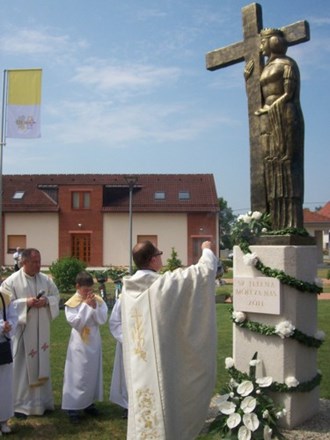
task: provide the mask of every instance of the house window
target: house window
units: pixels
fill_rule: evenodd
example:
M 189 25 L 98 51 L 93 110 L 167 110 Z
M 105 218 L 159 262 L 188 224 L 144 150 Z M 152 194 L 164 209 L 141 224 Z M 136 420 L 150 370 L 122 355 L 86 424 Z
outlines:
M 179 194 L 179 200 L 189 200 L 190 198 L 190 193 L 187 191 L 180 191 Z
M 25 191 L 16 191 L 13 196 L 12 198 L 15 200 L 21 200 L 23 197 L 25 193 Z
M 80 191 L 78 192 L 72 192 L 72 208 L 75 209 L 90 209 L 90 192 Z
M 154 194 L 154 199 L 157 200 L 165 200 L 165 192 L 161 191 L 156 191 Z
M 12 253 L 16 252 L 16 248 L 19 247 L 22 249 L 25 249 L 26 247 L 26 235 L 8 235 L 7 238 L 7 253 Z
M 156 248 L 157 246 L 158 240 L 158 236 L 156 235 L 138 235 L 137 237 L 137 241 L 138 243 L 149 240 L 148 241 L 152 242 L 152 243 Z

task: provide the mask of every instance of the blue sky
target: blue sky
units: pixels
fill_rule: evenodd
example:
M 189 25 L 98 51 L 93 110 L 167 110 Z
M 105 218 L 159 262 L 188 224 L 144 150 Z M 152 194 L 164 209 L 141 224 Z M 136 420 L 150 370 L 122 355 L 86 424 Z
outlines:
M 215 178 L 218 196 L 226 199 L 230 207 L 238 214 L 250 209 L 249 148 L 247 106 L 242 63 L 211 73 L 205 69 L 205 56 L 208 51 L 242 40 L 241 8 L 251 2 L 235 0 L 23 0 L 2 0 L 0 19 L 0 69 L 43 68 L 42 99 L 42 138 L 32 140 L 8 139 L 3 154 L 3 174 L 70 173 L 212 173 Z M 330 2 L 326 0 L 261 0 L 264 27 L 280 27 L 302 20 L 308 20 L 311 30 L 311 41 L 289 48 L 288 54 L 298 62 L 301 73 L 301 99 L 305 121 L 305 206 L 312 209 L 329 201 L 330 137 L 330 56 Z

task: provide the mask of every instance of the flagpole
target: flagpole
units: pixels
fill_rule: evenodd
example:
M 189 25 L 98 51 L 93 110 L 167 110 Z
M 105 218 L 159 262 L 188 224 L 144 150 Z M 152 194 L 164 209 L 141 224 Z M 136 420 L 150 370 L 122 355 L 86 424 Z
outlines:
M 1 128 L 0 151 L 0 266 L 4 265 L 3 264 L 4 252 L 3 226 L 3 148 L 6 144 L 5 121 L 5 112 L 6 94 L 7 70 L 4 70 L 3 79 L 2 107 Z M 1 274 L 0 277 L 1 280 Z

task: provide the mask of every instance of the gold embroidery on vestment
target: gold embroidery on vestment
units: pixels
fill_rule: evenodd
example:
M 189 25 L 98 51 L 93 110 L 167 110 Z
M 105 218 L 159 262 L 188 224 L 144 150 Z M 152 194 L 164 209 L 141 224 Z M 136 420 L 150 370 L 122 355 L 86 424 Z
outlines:
M 159 420 L 156 412 L 154 408 L 156 407 L 154 395 L 152 391 L 148 387 L 143 389 L 138 389 L 136 392 L 139 410 L 139 414 L 138 421 L 142 426 L 142 430 L 140 438 L 143 440 L 154 440 L 162 438 L 159 431 Z
M 136 344 L 134 350 L 135 354 L 145 361 L 147 360 L 147 354 L 145 350 L 144 344 L 143 325 L 142 315 L 138 313 L 140 312 L 136 309 L 135 308 L 131 316 L 134 320 L 135 321 L 132 332 L 132 336 L 135 343 Z
M 90 328 L 86 326 L 82 329 L 81 336 L 81 337 L 84 343 L 88 345 L 89 344 Z

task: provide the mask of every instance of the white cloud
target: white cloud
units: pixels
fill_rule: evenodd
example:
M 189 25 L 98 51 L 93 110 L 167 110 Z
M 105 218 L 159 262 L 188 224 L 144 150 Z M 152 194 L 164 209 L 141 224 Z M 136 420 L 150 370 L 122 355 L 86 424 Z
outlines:
M 211 127 L 225 125 L 235 125 L 236 122 L 217 115 L 213 117 L 204 118 L 197 113 L 191 113 L 190 108 L 184 104 L 144 104 L 115 106 L 110 102 L 95 101 L 91 102 L 81 101 L 79 102 L 62 102 L 55 108 L 51 109 L 53 122 L 44 127 L 44 142 L 50 139 L 52 144 L 65 145 L 84 145 L 88 142 L 92 145 L 103 146 L 110 148 L 120 148 L 129 144 L 132 148 L 142 142 L 163 143 L 194 140 Z
M 108 90 L 123 89 L 140 90 L 158 86 L 162 84 L 177 80 L 181 74 L 181 69 L 174 67 L 157 67 L 150 65 L 135 64 L 123 65 L 106 64 L 105 62 L 92 60 L 87 64 L 76 68 L 76 74 L 73 76 L 72 81 L 88 86 L 92 86 L 103 92 Z
M 52 55 L 56 54 L 58 56 L 64 55 L 69 52 L 71 53 L 87 46 L 86 42 L 83 40 L 73 43 L 71 39 L 68 35 L 59 35 L 46 29 L 34 29 L 9 27 L 11 28 L 5 30 L 0 38 L 0 49 L 3 53 L 7 53 L 11 55 L 43 55 L 41 54 Z

